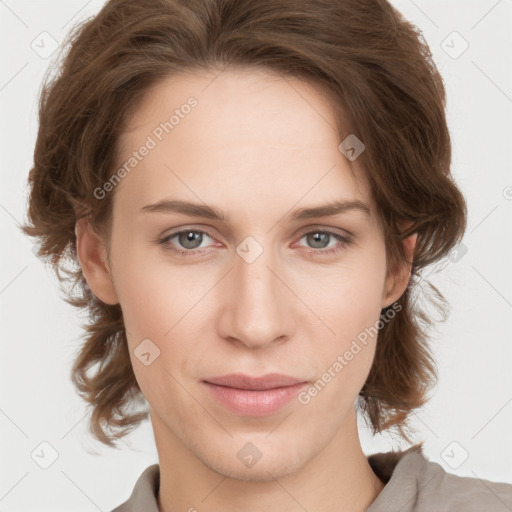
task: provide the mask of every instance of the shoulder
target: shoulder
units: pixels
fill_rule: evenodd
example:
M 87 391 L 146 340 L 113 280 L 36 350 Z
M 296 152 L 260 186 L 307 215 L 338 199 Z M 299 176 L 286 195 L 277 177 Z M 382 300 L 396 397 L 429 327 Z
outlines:
M 492 481 L 475 477 L 463 477 L 445 471 L 441 465 L 426 458 L 420 444 L 402 452 L 379 453 L 369 456 L 368 459 L 374 471 L 387 484 L 366 512 L 387 512 L 399 509 L 403 512 L 503 512 L 512 511 L 512 484 Z
M 476 477 L 465 477 L 446 472 L 438 463 L 425 459 L 424 471 L 418 475 L 418 511 L 431 510 L 458 512 L 479 512 L 484 511 L 489 512 L 512 511 L 512 484 L 501 482 L 496 482 Z
M 145 469 L 139 477 L 129 498 L 123 503 L 110 512 L 158 512 L 157 500 L 157 496 L 159 488 L 160 474 L 159 464 L 153 464 Z

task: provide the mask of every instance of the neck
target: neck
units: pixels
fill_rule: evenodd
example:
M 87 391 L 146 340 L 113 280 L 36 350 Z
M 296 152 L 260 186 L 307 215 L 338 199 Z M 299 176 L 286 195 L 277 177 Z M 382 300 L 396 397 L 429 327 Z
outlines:
M 202 512 L 222 512 L 241 509 L 247 512 L 302 512 L 307 509 L 319 512 L 364 512 L 380 493 L 385 485 L 373 472 L 361 447 L 357 427 L 356 409 L 351 409 L 351 413 L 329 443 L 298 471 L 265 480 L 239 480 L 213 470 L 197 456 L 201 454 L 200 447 L 193 451 L 187 448 L 156 416 L 152 415 L 152 421 L 159 458 L 160 472 L 160 485 L 157 501 L 159 512 L 197 511 Z

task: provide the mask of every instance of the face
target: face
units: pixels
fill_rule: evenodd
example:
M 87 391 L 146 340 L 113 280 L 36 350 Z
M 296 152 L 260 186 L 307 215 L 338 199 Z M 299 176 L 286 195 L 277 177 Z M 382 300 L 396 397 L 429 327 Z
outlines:
M 137 151 L 137 162 L 115 188 L 108 275 L 114 284 L 110 293 L 95 283 L 97 294 L 106 302 L 121 303 L 132 362 L 138 383 L 149 404 L 157 442 L 185 447 L 210 469 L 241 479 L 263 479 L 296 471 L 349 428 L 355 401 L 368 375 L 375 351 L 376 337 L 369 336 L 356 354 L 353 342 L 378 323 L 381 309 L 393 303 L 402 293 L 390 288 L 394 276 L 386 276 L 386 251 L 368 184 L 362 172 L 352 174 L 345 156 L 340 151 L 332 109 L 319 90 L 302 81 L 249 70 L 225 70 L 216 79 L 214 74 L 196 74 L 169 78 L 151 91 L 130 118 L 128 129 L 122 138 L 123 164 Z M 275 391 L 240 391 L 203 382 L 234 373 L 255 377 L 281 373 L 305 384 Z M 334 214 L 305 215 L 306 210 L 340 202 L 360 205 Z M 251 467 L 243 461 L 252 456 L 260 459 Z M 164 124 L 175 111 L 172 128 Z

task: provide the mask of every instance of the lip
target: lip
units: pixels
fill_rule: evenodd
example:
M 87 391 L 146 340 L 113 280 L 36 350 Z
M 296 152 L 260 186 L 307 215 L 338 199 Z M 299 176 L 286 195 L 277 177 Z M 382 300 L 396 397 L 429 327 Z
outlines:
M 248 416 L 266 416 L 276 412 L 292 400 L 307 383 L 307 381 L 280 374 L 269 374 L 259 377 L 253 377 L 243 374 L 231 374 L 220 377 L 210 378 L 202 382 L 219 403 L 232 412 Z
M 235 373 L 213 378 L 204 379 L 207 382 L 222 386 L 244 390 L 250 390 L 257 391 L 273 389 L 275 388 L 292 386 L 306 381 L 303 379 L 296 378 L 281 374 L 273 373 L 268 374 L 258 377 L 253 377 L 245 374 Z

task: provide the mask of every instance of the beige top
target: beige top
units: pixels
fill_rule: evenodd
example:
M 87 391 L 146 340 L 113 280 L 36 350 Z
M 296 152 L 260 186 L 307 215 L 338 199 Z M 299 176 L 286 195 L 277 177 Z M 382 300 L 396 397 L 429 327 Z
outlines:
M 368 461 L 373 470 L 386 485 L 366 512 L 512 512 L 512 484 L 496 482 L 470 477 L 463 477 L 446 472 L 439 464 L 426 459 L 420 446 L 416 445 L 404 451 L 379 453 L 367 456 Z M 111 512 L 159 512 L 156 499 L 159 486 L 159 464 L 153 464 L 145 469 L 137 481 L 129 499 Z

